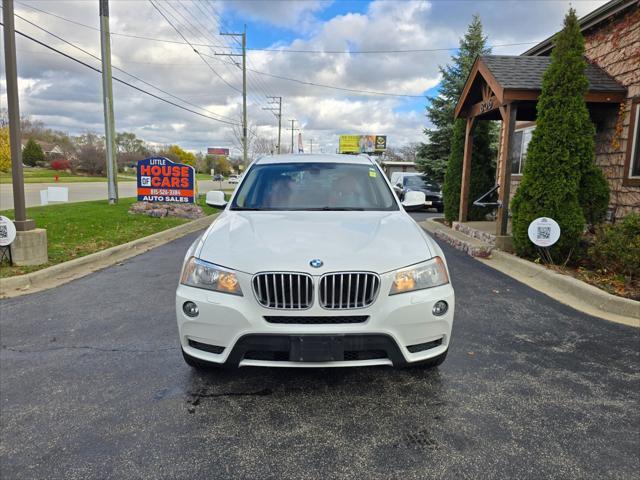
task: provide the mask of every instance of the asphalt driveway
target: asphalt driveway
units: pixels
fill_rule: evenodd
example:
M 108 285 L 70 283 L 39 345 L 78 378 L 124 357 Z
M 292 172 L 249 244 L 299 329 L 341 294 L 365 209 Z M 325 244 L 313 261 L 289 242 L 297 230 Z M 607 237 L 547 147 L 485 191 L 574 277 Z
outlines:
M 637 478 L 640 467 L 640 338 L 638 330 L 580 314 L 445 246 L 458 301 L 453 340 L 448 360 L 437 370 L 396 370 L 389 368 L 335 369 L 245 369 L 197 374 L 185 365 L 180 355 L 173 309 L 173 296 L 180 263 L 193 235 L 55 289 L 0 302 L 0 477 L 4 479 L 205 478 L 457 478 Z

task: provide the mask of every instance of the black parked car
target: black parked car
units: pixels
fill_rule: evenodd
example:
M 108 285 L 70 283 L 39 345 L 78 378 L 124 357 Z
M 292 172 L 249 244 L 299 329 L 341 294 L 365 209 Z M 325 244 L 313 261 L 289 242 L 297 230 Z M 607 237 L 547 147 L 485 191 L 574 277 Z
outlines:
M 213 180 L 216 181 L 222 181 L 224 180 L 224 176 L 221 174 L 216 174 L 213 176 Z
M 425 175 L 405 175 L 394 185 L 394 189 L 402 202 L 407 191 L 419 191 L 424 193 L 426 198 L 424 208 L 435 208 L 439 213 L 443 212 L 443 199 L 440 185 L 430 180 Z

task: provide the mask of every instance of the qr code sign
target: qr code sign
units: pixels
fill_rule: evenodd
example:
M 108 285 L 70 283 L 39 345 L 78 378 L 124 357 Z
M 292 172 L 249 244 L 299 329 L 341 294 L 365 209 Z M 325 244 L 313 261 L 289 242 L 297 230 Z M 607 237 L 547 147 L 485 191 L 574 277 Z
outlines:
M 8 237 L 8 232 L 7 225 L 0 225 L 0 239 L 7 239 Z
M 551 227 L 549 226 L 538 226 L 537 229 L 537 238 L 540 240 L 547 240 L 550 238 L 551 234 Z

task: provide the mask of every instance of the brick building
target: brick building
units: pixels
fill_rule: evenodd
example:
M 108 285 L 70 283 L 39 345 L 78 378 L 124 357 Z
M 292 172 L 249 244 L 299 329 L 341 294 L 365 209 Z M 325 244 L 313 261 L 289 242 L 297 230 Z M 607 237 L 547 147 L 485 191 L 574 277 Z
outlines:
M 611 192 L 609 213 L 612 220 L 623 216 L 632 211 L 640 211 L 640 0 L 612 0 L 579 20 L 585 42 L 589 88 L 585 98 L 592 119 L 596 127 L 596 162 L 603 170 L 609 182 Z M 465 147 L 460 215 L 460 221 L 466 221 L 467 205 L 466 201 L 470 169 L 474 122 L 485 120 L 502 120 L 497 175 L 499 198 L 498 218 L 496 235 L 507 235 L 508 202 L 519 184 L 531 133 L 535 128 L 536 106 L 542 83 L 542 76 L 550 60 L 549 55 L 553 47 L 552 36 L 519 56 L 486 56 L 476 59 L 455 110 L 456 117 L 467 119 L 467 140 Z

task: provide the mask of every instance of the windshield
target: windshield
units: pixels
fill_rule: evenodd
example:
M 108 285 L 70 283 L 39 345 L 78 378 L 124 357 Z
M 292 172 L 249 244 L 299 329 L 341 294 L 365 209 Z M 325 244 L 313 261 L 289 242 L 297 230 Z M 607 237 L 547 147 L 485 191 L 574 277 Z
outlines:
M 230 208 L 236 210 L 397 210 L 398 206 L 393 195 L 378 169 L 373 166 L 364 164 L 322 163 L 301 162 L 301 163 L 256 164 L 249 170 L 236 195 Z
M 440 191 L 440 186 L 436 183 L 430 181 L 427 177 L 419 175 L 414 175 L 410 176 L 406 176 L 404 179 L 404 187 L 420 188 L 432 191 Z

